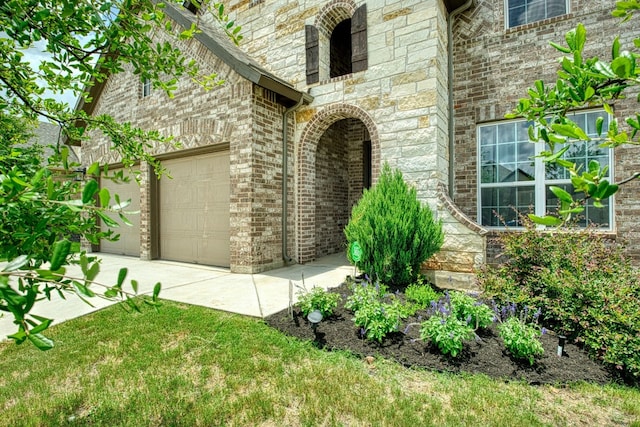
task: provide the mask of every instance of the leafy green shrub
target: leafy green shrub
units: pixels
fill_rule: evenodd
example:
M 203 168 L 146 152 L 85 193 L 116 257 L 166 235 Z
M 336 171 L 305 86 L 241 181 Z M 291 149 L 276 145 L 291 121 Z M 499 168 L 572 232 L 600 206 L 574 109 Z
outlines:
M 361 260 L 356 262 L 348 251 L 349 260 L 361 270 L 367 273 L 372 277 L 383 282 L 403 286 L 415 281 L 420 271 L 421 264 L 439 250 L 443 242 L 442 221 L 435 221 L 431 210 L 417 199 L 415 188 L 409 187 L 405 182 L 400 171 L 393 171 L 386 163 L 377 183 L 371 190 L 366 190 L 360 200 L 353 208 L 350 220 L 345 229 L 346 239 L 351 246 L 356 241 L 362 249 Z
M 517 311 L 517 304 L 511 303 L 499 310 L 496 305 L 496 318 L 501 322 L 498 326 L 498 329 L 505 346 L 514 358 L 528 360 L 531 365 L 535 363 L 535 358 L 545 354 L 539 337 L 545 332 L 537 324 L 541 309 L 531 313 L 527 305 L 519 314 Z M 529 314 L 532 314 L 529 322 Z
M 506 234 L 502 238 L 506 262 L 500 267 L 487 269 L 479 273 L 479 281 L 487 296 L 492 297 L 501 305 L 513 301 L 543 309 L 543 324 L 583 344 L 590 354 L 640 380 L 640 285 L 638 271 L 633 269 L 618 247 L 591 230 L 573 231 L 566 230 L 550 232 L 537 230 L 529 224 L 523 232 Z
M 545 352 L 539 339 L 540 334 L 540 330 L 533 325 L 524 323 L 518 317 L 511 317 L 497 326 L 505 346 L 512 356 L 518 359 L 527 359 L 532 366 L 536 357 L 540 356 Z
M 453 313 L 458 319 L 463 320 L 474 327 L 474 329 L 485 328 L 492 324 L 494 320 L 494 312 L 489 306 L 467 294 L 462 292 L 452 291 L 449 296 Z
M 326 290 L 320 287 L 313 287 L 310 291 L 302 293 L 299 298 L 298 303 L 304 317 L 307 317 L 309 313 L 315 310 L 319 310 L 324 318 L 325 318 L 333 314 L 333 311 L 337 306 L 341 298 L 339 294 L 326 291 Z
M 364 282 L 360 283 L 354 283 L 351 287 L 352 294 L 346 299 L 345 308 L 353 312 L 357 311 L 362 307 L 372 303 L 383 299 L 387 293 L 388 289 L 386 285 L 377 283 L 375 285 L 369 282 Z
M 361 328 L 361 335 L 369 339 L 381 342 L 385 336 L 389 333 L 397 331 L 401 320 L 408 315 L 406 307 L 397 300 L 394 295 L 388 293 L 388 289 L 384 284 L 365 282 L 360 283 L 354 283 L 351 288 L 352 294 L 346 299 L 345 308 L 354 312 L 354 323 Z
M 464 341 L 473 337 L 474 333 L 473 329 L 465 319 L 460 319 L 456 315 L 449 292 L 445 292 L 445 296 L 436 302 L 432 302 L 429 311 L 430 317 L 421 324 L 420 335 L 422 340 L 429 342 L 437 347 L 442 354 L 455 357 L 462 352 L 464 345 Z
M 441 298 L 441 294 L 436 291 L 433 287 L 428 284 L 423 284 L 422 280 L 419 278 L 417 282 L 411 284 L 406 288 L 404 293 L 407 300 L 408 301 L 415 304 L 419 309 L 423 309 L 429 306 L 432 301 L 437 301 Z
M 381 342 L 386 335 L 392 332 L 398 331 L 399 326 L 403 315 L 403 308 L 399 301 L 395 300 L 390 303 L 385 303 L 379 300 L 374 300 L 360 307 L 354 314 L 354 322 L 357 326 L 361 327 L 362 335 L 371 340 L 375 340 Z

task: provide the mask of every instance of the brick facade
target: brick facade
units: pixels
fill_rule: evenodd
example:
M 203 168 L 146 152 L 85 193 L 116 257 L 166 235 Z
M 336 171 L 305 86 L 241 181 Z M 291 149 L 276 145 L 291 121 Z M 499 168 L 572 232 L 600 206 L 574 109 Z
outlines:
M 611 44 L 615 35 L 619 34 L 622 45 L 631 46 L 631 24 L 619 26 L 619 21 L 611 16 L 612 3 L 598 0 L 571 0 L 570 14 L 505 30 L 504 19 L 504 2 L 500 0 L 479 0 L 455 21 L 453 37 L 454 44 L 455 166 L 455 188 L 453 200 L 463 213 L 473 220 L 477 220 L 478 187 L 477 176 L 477 124 L 502 120 L 505 114 L 514 108 L 519 98 L 525 97 L 527 88 L 532 86 L 535 80 L 541 79 L 548 83 L 555 83 L 560 53 L 548 44 L 552 41 L 563 44 L 565 33 L 582 22 L 588 30 L 585 57 L 598 56 L 605 59 L 610 57 Z M 640 202 L 637 196 L 640 184 L 637 180 L 622 188 L 615 198 L 615 231 L 627 241 L 629 254 L 640 259 L 640 233 L 637 224 Z M 637 146 L 615 149 L 614 159 L 616 180 L 622 179 L 640 169 L 640 151 Z M 616 103 L 615 109 L 618 119 L 622 119 L 638 109 L 633 95 Z M 496 239 L 488 239 L 488 261 L 493 262 L 500 249 L 493 243 Z
M 437 271 L 436 280 L 465 282 L 473 270 L 484 262 L 486 231 L 473 222 L 474 217 L 467 208 L 460 210 L 447 195 L 449 158 L 448 143 L 447 11 L 440 0 L 369 2 L 349 0 L 287 2 L 279 0 L 252 2 L 232 0 L 227 6 L 232 18 L 242 25 L 244 61 L 289 83 L 294 89 L 314 99 L 292 109 L 287 120 L 287 249 L 282 251 L 282 173 L 283 115 L 287 107 L 277 93 L 246 79 L 197 40 L 186 41 L 181 48 L 208 72 L 218 71 L 226 83 L 206 93 L 189 80 L 182 80 L 173 100 L 154 90 L 149 97 L 142 97 L 139 79 L 128 71 L 110 78 L 93 112 L 111 114 L 117 119 L 173 136 L 183 145 L 152 148 L 159 158 L 193 155 L 208 150 L 228 150 L 231 168 L 230 229 L 231 270 L 235 272 L 257 272 L 282 265 L 287 254 L 300 264 L 345 249 L 343 230 L 368 178 L 374 183 L 384 161 L 403 172 L 405 179 L 417 189 L 419 198 L 434 210 L 436 217 L 443 220 L 446 235 L 444 248 L 427 266 Z M 331 78 L 330 37 L 336 26 L 366 7 L 366 52 L 366 69 Z M 157 256 L 154 233 L 154 188 L 157 184 L 147 166 L 141 165 L 143 176 L 141 191 L 141 257 L 148 259 Z M 95 160 L 115 164 L 120 160 L 110 151 L 106 139 L 97 134 L 82 150 L 87 164 Z M 318 29 L 318 82 L 307 84 L 306 27 Z M 459 121 L 457 132 L 465 131 L 463 120 Z M 456 52 L 457 56 L 464 43 L 459 41 Z M 466 185 L 461 183 L 455 189 L 459 192 Z M 456 202 L 468 202 L 456 195 Z

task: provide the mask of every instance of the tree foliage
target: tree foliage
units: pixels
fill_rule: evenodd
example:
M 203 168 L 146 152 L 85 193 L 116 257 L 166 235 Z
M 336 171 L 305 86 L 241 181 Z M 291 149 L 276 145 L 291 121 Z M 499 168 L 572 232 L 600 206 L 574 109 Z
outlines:
M 352 251 L 347 251 L 350 261 L 373 278 L 389 284 L 404 286 L 417 280 L 422 263 L 439 250 L 443 243 L 442 222 L 434 220 L 431 210 L 417 199 L 415 188 L 408 186 L 399 170 L 392 171 L 388 164 L 385 164 L 378 181 L 371 190 L 366 190 L 358 203 L 354 206 L 350 220 L 344 230 L 349 245 L 357 244 L 362 250 L 361 260 L 354 260 Z
M 172 139 L 153 130 L 139 129 L 127 122 L 118 122 L 108 115 L 93 116 L 55 99 L 54 95 L 66 92 L 90 104 L 89 88 L 128 68 L 171 97 L 180 78 L 191 78 L 206 88 L 223 83 L 214 75 L 202 75 L 195 60 L 186 57 L 175 45 L 175 41 L 189 39 L 199 32 L 198 25 L 206 12 L 236 43 L 241 39 L 239 26 L 229 19 L 220 3 L 204 2 L 193 3 L 200 10 L 191 28 L 180 28 L 167 17 L 165 3 L 149 0 L 8 0 L 0 3 L 0 262 L 4 262 L 0 276 L 0 311 L 13 315 L 18 331 L 9 337 L 19 343 L 28 340 L 43 350 L 53 345 L 42 333 L 52 321 L 29 313 L 37 302 L 56 293 L 73 293 L 83 299 L 96 296 L 126 300 L 130 308 L 139 309 L 139 302 L 131 297 L 137 293 L 137 281 L 131 280 L 131 290 L 124 290 L 123 285 L 128 272 L 122 269 L 116 282 L 98 289 L 95 280 L 100 268 L 98 260 L 81 251 L 77 242 L 81 237 L 96 245 L 101 239 L 118 238 L 114 231 L 101 231 L 98 220 L 111 227 L 120 226 L 106 212 L 118 213 L 123 224 L 129 224 L 125 210 L 129 203 L 99 187 L 97 178 L 125 179 L 122 175 L 111 176 L 97 163 L 86 168 L 86 179 L 82 182 L 74 180 L 76 165 L 69 161 L 69 149 L 60 143 L 65 139 L 83 141 L 91 131 L 100 131 L 111 139 L 113 148 L 119 152 L 125 167 L 144 160 L 160 171 L 159 163 L 148 153 L 151 146 Z M 63 137 L 52 146 L 54 154 L 45 160 L 39 147 L 26 144 L 37 119 L 45 119 L 60 126 Z M 29 49 L 42 52 L 40 64 L 34 65 L 26 54 Z M 78 277 L 70 277 L 67 268 L 76 263 L 81 273 Z M 159 282 L 147 302 L 155 306 L 160 288 Z M 172 7 L 182 8 L 182 1 L 168 0 Z
M 587 30 L 580 23 L 576 28 L 568 32 L 565 37 L 566 45 L 552 43 L 553 47 L 564 55 L 560 61 L 561 66 L 555 84 L 547 85 L 541 80 L 536 81 L 534 87 L 528 89 L 528 98 L 522 98 L 513 112 L 506 116 L 510 118 L 521 117 L 536 123 L 530 127 L 529 137 L 533 141 L 540 141 L 546 144 L 546 149 L 541 155 L 545 162 L 554 163 L 566 169 L 570 174 L 572 184 L 576 192 L 583 195 L 575 200 L 567 191 L 557 187 L 550 188 L 560 201 L 559 217 L 550 216 L 542 217 L 530 215 L 531 219 L 540 224 L 556 226 L 569 222 L 573 215 L 581 213 L 587 200 L 592 199 L 595 207 L 602 207 L 602 201 L 614 195 L 621 185 L 639 177 L 640 171 L 632 172 L 618 183 L 612 183 L 607 180 L 607 167 L 592 159 L 584 170 L 574 162 L 561 158 L 573 142 L 592 140 L 569 116 L 570 112 L 577 109 L 594 106 L 602 106 L 613 118 L 609 123 L 608 128 L 604 128 L 602 119 L 596 123 L 599 142 L 604 146 L 613 148 L 629 144 L 640 145 L 640 112 L 624 119 L 626 125 L 620 124 L 613 111 L 614 103 L 626 95 L 637 92 L 640 87 L 640 36 L 633 39 L 633 46 L 623 46 L 619 37 L 615 37 L 611 46 L 611 58 L 607 60 L 596 57 L 584 58 L 584 51 L 587 44 Z M 630 20 L 640 9 L 640 2 L 635 0 L 617 2 L 613 14 L 624 22 Z M 635 29 L 627 24 L 626 29 Z

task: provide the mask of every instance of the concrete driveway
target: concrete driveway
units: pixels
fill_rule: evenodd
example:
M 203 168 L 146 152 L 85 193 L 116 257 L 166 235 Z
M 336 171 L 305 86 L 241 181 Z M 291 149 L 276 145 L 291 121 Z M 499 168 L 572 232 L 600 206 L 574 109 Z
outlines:
M 307 289 L 317 285 L 326 289 L 338 286 L 343 282 L 346 276 L 354 273 L 354 268 L 350 266 L 344 253 L 332 255 L 304 265 L 293 265 L 259 274 L 240 274 L 230 273 L 228 269 L 158 260 L 145 261 L 135 258 L 100 253 L 96 254 L 102 259 L 101 271 L 97 278 L 98 282 L 110 285 L 116 283 L 119 270 L 123 267 L 128 268 L 128 275 L 124 285 L 129 285 L 131 278 L 139 281 L 139 293 L 150 294 L 155 284 L 161 281 L 162 287 L 160 298 L 261 318 L 285 309 L 289 306 L 290 281 L 294 281 L 293 297 L 296 301 L 296 285 L 300 285 L 303 279 Z M 93 307 L 85 303 L 73 294 L 67 294 L 64 300 L 57 296 L 53 296 L 51 301 L 44 300 L 36 303 L 33 314 L 55 319 L 53 323 L 59 323 L 100 309 L 115 303 L 99 298 L 90 299 Z M 0 341 L 17 330 L 11 316 L 5 313 L 0 319 Z

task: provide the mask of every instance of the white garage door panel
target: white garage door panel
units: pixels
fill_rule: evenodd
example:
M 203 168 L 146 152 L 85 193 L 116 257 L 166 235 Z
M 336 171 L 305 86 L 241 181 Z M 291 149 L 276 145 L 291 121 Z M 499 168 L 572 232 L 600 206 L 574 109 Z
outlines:
M 230 190 L 229 155 L 228 151 L 168 160 L 163 162 L 173 179 L 160 179 L 160 251 L 162 259 L 229 267 L 229 242 L 230 238 L 229 215 L 229 194 Z
M 102 240 L 100 246 L 101 252 L 133 256 L 139 256 L 140 252 L 140 213 L 126 215 L 127 219 L 134 225 L 130 226 L 124 225 L 117 214 L 110 214 L 108 215 L 121 225 L 113 230 L 115 234 L 120 234 L 119 240 L 112 242 Z M 132 176 L 128 183 L 117 183 L 107 179 L 101 181 L 102 187 L 108 189 L 111 195 L 111 200 L 110 204 L 115 204 L 114 194 L 118 194 L 122 202 L 131 199 L 131 204 L 123 210 L 128 211 L 139 211 L 140 207 L 140 187 Z M 102 231 L 107 230 L 106 226 L 102 224 Z

